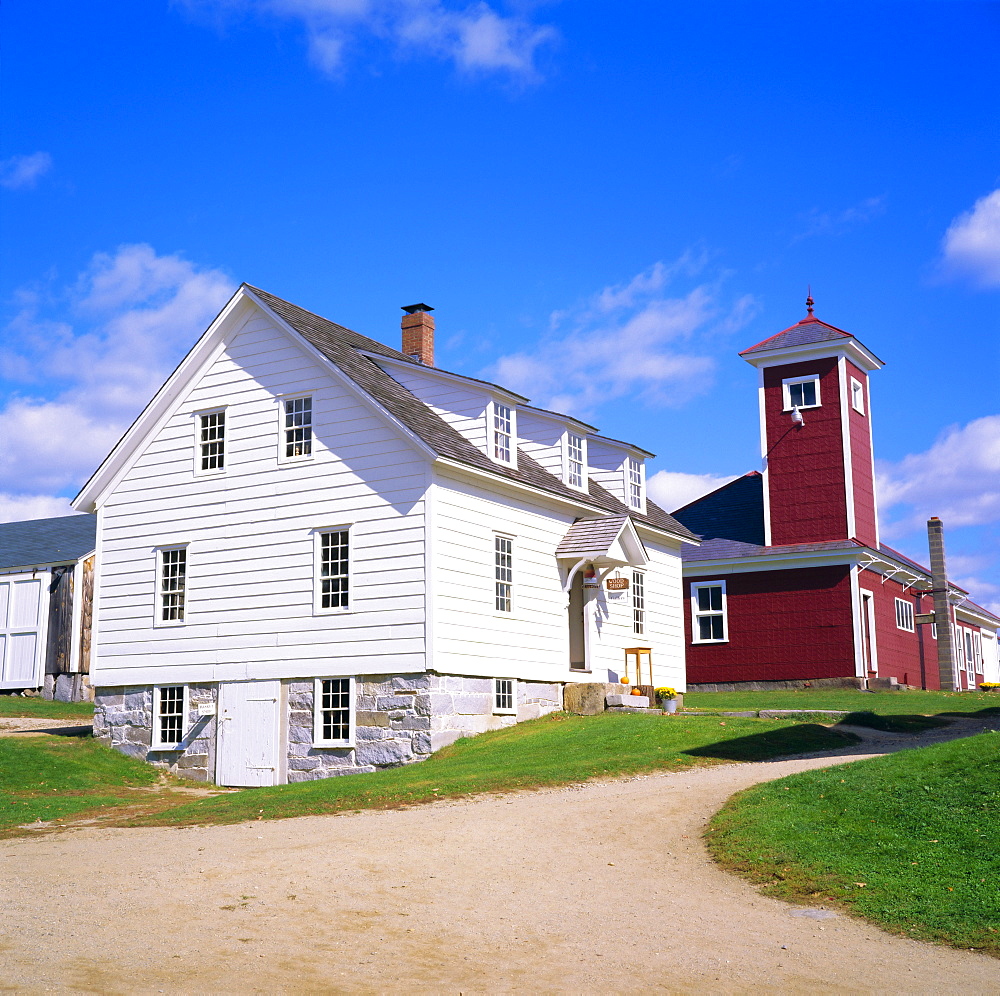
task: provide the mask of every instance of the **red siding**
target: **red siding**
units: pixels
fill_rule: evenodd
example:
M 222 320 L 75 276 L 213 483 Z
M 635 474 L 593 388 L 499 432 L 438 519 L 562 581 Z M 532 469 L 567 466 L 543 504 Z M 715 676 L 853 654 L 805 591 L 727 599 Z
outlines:
M 860 587 L 873 593 L 876 624 L 877 675 L 869 671 L 869 677 L 889 678 L 894 677 L 901 683 L 936 689 L 940 688 L 937 661 L 937 647 L 929 624 L 915 625 L 915 633 L 900 629 L 896 621 L 896 598 L 906 599 L 916 613 L 933 611 L 933 598 L 927 595 L 914 594 L 912 587 L 905 592 L 901 584 L 890 579 L 884 581 L 882 575 L 863 570 L 859 577 Z
M 764 370 L 764 382 L 768 480 L 772 544 L 779 545 L 848 538 L 843 439 L 840 406 L 840 390 L 837 358 L 826 358 L 812 361 L 769 367 Z M 821 407 L 803 410 L 805 424 L 800 428 L 794 426 L 788 412 L 783 411 L 782 379 L 810 374 L 819 375 Z
M 876 520 L 870 425 L 870 402 L 868 376 L 847 360 L 848 394 L 847 414 L 849 425 L 855 516 L 855 538 L 866 544 L 877 548 Z M 850 381 L 852 377 L 860 382 L 863 386 L 865 415 L 857 412 L 851 403 Z
M 736 574 L 726 577 L 729 643 L 721 644 L 692 644 L 691 582 L 717 580 L 718 576 L 685 579 L 685 616 L 688 681 L 693 683 L 732 681 L 760 681 L 854 676 L 853 625 L 849 570 L 846 565 L 804 569 L 769 571 Z

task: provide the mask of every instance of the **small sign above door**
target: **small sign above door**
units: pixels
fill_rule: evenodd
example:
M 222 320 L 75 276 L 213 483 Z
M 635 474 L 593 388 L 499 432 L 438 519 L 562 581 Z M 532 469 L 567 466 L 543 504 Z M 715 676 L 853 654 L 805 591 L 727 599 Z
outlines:
M 628 578 L 620 577 L 615 577 L 611 578 L 608 578 L 605 583 L 607 591 L 623 591 L 629 589 L 630 583 Z

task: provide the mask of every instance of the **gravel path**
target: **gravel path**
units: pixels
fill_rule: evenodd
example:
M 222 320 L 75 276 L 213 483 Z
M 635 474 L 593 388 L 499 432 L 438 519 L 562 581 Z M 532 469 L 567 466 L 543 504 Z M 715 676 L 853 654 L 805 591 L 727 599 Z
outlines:
M 999 993 L 1000 963 L 986 956 L 896 938 L 848 917 L 801 909 L 763 897 L 752 886 L 717 869 L 699 839 L 706 822 L 731 793 L 758 782 L 867 755 L 860 748 L 837 755 L 708 768 L 404 809 L 207 828 L 169 829 L 85 829 L 0 842 L 0 990 L 14 992 L 188 993 L 203 992 L 490 992 L 615 993 L 654 990 L 676 993 L 810 992 L 831 993 Z M 918 738 L 881 738 L 875 752 L 941 739 L 943 732 Z

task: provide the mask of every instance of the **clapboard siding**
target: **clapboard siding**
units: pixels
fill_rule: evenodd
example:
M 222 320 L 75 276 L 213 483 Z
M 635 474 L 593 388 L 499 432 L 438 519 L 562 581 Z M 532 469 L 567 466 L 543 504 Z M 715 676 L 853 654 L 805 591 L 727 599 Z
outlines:
M 282 332 L 258 316 L 246 322 L 208 366 L 108 498 L 104 508 L 100 600 L 101 621 L 94 671 L 96 684 L 145 684 L 162 681 L 222 680 L 238 676 L 261 678 L 422 670 L 424 666 L 424 497 L 428 479 L 427 463 L 393 424 Z M 351 604 L 348 612 L 313 613 L 315 531 L 337 526 L 351 526 Z M 157 548 L 180 543 L 188 544 L 188 593 L 184 626 L 155 626 Z M 281 462 L 281 396 L 312 395 L 314 414 L 313 459 L 295 463 Z M 226 469 L 219 475 L 196 475 L 196 412 L 226 406 Z
M 519 411 L 517 422 L 519 448 L 533 458 L 547 471 L 560 479 L 564 479 L 565 473 L 563 454 L 563 445 L 565 426 L 551 419 L 540 417 L 529 412 Z
M 624 480 L 624 464 L 628 455 L 627 450 L 610 445 L 602 440 L 592 438 L 588 439 L 588 460 L 590 476 L 598 483 L 622 502 L 627 502 Z

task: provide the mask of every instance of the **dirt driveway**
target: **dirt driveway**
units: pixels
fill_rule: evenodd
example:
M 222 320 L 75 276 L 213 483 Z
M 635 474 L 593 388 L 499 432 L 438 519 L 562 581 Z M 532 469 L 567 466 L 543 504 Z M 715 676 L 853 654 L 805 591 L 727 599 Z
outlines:
M 86 829 L 0 843 L 0 990 L 18 992 L 183 993 L 208 992 L 535 992 L 614 993 L 654 990 L 677 993 L 798 992 L 877 993 L 1000 993 L 1000 963 L 987 957 L 896 938 L 844 916 L 815 919 L 716 869 L 699 840 L 705 822 L 730 794 L 753 783 L 859 756 L 853 755 L 735 765 L 399 810 L 192 829 Z

